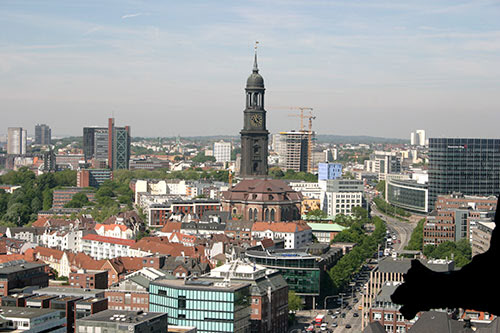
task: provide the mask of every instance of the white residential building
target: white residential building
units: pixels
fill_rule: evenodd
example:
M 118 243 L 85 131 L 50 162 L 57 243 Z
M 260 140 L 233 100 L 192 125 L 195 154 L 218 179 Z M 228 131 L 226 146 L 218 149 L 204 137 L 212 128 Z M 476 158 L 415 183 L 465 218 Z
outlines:
M 92 234 L 88 234 L 82 238 L 82 252 L 88 255 L 97 260 L 106 259 L 110 259 L 123 256 L 129 256 L 129 248 L 135 244 L 134 240 L 106 237 L 98 235 Z
M 94 229 L 98 235 L 108 237 L 124 239 L 134 239 L 135 235 L 134 231 L 124 225 L 118 224 L 96 224 Z
M 294 191 L 300 192 L 304 197 L 311 199 L 320 199 L 321 195 L 321 184 L 317 182 L 294 181 L 293 181 L 287 183 Z
M 80 251 L 81 247 L 81 241 L 84 234 L 84 230 L 47 230 L 40 236 L 40 245 L 50 248 L 58 249 L 64 251 L 68 250 L 74 252 Z
M 321 204 L 321 208 L 328 216 L 333 217 L 339 214 L 350 216 L 352 215 L 352 209 L 355 207 L 361 207 L 363 203 L 363 196 L 364 188 L 362 180 L 342 179 L 326 180 L 326 190 L 322 192 Z
M 304 222 L 255 222 L 252 227 L 251 236 L 253 240 L 260 240 L 267 238 L 274 240 L 285 240 L 285 249 L 292 249 L 299 248 L 311 242 L 312 242 L 312 229 Z
M 230 142 L 225 142 L 221 140 L 220 142 L 215 142 L 214 144 L 213 155 L 216 159 L 216 162 L 222 162 L 222 163 L 231 161 L 231 157 L 232 145 Z

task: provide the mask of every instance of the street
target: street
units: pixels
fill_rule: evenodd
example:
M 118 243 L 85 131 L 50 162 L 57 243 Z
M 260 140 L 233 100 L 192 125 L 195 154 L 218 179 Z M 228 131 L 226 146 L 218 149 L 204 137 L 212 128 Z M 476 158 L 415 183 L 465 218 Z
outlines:
M 401 252 L 408 243 L 410 239 L 412 231 L 416 227 L 416 223 L 414 223 L 407 221 L 401 221 L 395 218 L 385 215 L 377 210 L 374 204 L 371 206 L 372 210 L 372 215 L 377 216 L 383 219 L 386 223 L 388 230 L 397 234 L 397 238 L 400 242 L 393 244 L 393 247 L 396 252 Z
M 314 325 L 313 332 L 319 332 L 324 331 L 345 333 L 346 332 L 361 332 L 361 311 L 360 309 L 363 289 L 363 285 L 368 282 L 369 274 L 368 268 L 365 265 L 361 272 L 352 282 L 348 290 L 345 294 L 338 296 L 329 296 L 330 299 L 327 303 L 327 310 L 303 310 L 296 313 L 297 324 L 290 328 L 288 332 L 301 332 L 306 331 L 314 321 L 315 317 L 320 314 L 325 315 L 323 323 L 326 323 L 326 330 L 322 330 L 319 326 Z M 396 241 L 392 245 L 393 250 L 398 253 L 402 251 L 410 239 L 413 230 L 417 224 L 406 221 L 402 221 L 384 214 L 377 210 L 375 205 L 372 205 L 372 215 L 380 217 L 386 222 L 387 229 L 391 234 L 396 234 Z

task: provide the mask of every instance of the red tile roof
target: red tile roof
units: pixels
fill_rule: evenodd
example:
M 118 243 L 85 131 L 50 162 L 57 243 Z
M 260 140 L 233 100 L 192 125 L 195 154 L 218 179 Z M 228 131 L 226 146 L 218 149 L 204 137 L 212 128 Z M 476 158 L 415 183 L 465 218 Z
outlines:
M 298 232 L 311 229 L 306 222 L 302 221 L 297 221 L 293 222 L 255 222 L 252 228 L 252 232 L 257 231 L 263 231 L 270 230 L 274 232 L 284 232 L 289 233 Z
M 119 238 L 107 237 L 94 234 L 88 234 L 81 238 L 84 240 L 96 241 L 106 243 L 118 244 L 126 246 L 133 246 L 136 242 L 133 240 L 121 239 Z

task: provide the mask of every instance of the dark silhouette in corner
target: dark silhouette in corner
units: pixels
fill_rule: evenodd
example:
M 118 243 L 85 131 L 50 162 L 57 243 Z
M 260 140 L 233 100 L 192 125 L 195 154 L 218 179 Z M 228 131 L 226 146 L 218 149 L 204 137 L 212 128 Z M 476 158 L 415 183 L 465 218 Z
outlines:
M 413 319 L 418 312 L 432 309 L 449 308 L 456 308 L 471 309 L 488 312 L 495 315 L 500 315 L 500 276 L 499 272 L 500 262 L 500 232 L 499 228 L 500 222 L 500 197 L 497 203 L 495 218 L 495 227 L 492 234 L 489 250 L 484 253 L 474 256 L 471 262 L 457 271 L 438 273 L 427 268 L 417 260 L 413 260 L 410 269 L 404 276 L 404 283 L 396 289 L 391 298 L 394 303 L 403 305 L 399 311 L 407 320 Z

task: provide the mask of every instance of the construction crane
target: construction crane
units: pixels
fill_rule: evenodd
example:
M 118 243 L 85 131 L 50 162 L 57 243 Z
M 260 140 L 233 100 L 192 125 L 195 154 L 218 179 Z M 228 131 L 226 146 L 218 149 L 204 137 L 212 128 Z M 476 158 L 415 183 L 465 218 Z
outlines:
M 313 108 L 307 107 L 290 107 L 290 110 L 298 110 L 300 111 L 300 115 L 291 114 L 288 116 L 300 117 L 300 131 L 304 131 L 304 119 L 307 118 L 308 118 L 308 116 L 304 116 L 304 111 L 309 111 L 311 115 L 312 114 Z
M 307 164 L 308 172 L 311 173 L 312 173 L 313 166 L 312 165 L 312 133 L 313 135 L 312 126 L 312 120 L 316 119 L 316 117 L 312 115 L 312 112 L 309 112 L 311 113 L 307 116 L 305 116 L 309 119 L 308 136 L 308 153 L 307 160 L 308 158 Z

